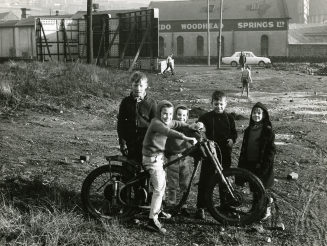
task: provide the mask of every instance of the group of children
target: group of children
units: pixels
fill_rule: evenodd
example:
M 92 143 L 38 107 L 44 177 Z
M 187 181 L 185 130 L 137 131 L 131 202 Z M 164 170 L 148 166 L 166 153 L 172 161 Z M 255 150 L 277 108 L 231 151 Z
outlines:
M 231 164 L 231 157 L 233 145 L 236 141 L 237 135 L 234 118 L 224 111 L 227 105 L 227 97 L 222 91 L 214 91 L 211 100 L 212 110 L 200 116 L 196 123 L 187 124 L 189 113 L 187 107 L 182 105 L 177 106 L 174 113 L 174 107 L 171 102 L 164 100 L 156 104 L 155 100 L 151 99 L 146 95 L 147 79 L 142 72 L 134 72 L 131 76 L 132 90 L 131 94 L 123 100 L 120 106 L 118 117 L 118 135 L 122 153 L 132 159 L 139 161 L 142 154 L 142 162 L 144 169 L 149 172 L 153 192 L 149 217 L 148 226 L 154 230 L 163 233 L 167 232 L 159 222 L 159 218 L 170 218 L 171 216 L 161 210 L 166 188 L 166 173 L 163 166 L 166 157 L 170 161 L 178 158 L 181 152 L 197 142 L 195 138 L 187 136 L 186 131 L 203 129 L 207 138 L 216 142 L 219 147 L 219 152 L 223 168 L 229 168 Z M 238 167 L 250 170 L 260 178 L 267 189 L 273 185 L 273 164 L 275 152 L 274 135 L 267 108 L 262 103 L 257 103 L 252 108 L 249 126 L 245 130 Z M 171 205 L 176 203 L 176 195 L 179 187 L 181 192 L 186 191 L 190 176 L 190 167 L 187 161 L 183 160 L 168 167 L 167 174 L 168 184 L 166 202 Z M 215 173 L 212 166 L 203 164 L 201 169 L 198 187 L 197 208 L 196 217 L 205 219 L 205 195 L 208 185 L 208 181 Z M 189 213 L 183 207 L 184 214 Z M 136 149 L 139 154 L 134 154 Z

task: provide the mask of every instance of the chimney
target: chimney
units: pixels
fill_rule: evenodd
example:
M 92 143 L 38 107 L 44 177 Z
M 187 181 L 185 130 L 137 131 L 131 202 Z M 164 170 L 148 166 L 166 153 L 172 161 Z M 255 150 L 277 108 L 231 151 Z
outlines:
M 55 13 L 56 16 L 60 15 L 59 14 L 59 10 L 56 10 Z
M 21 19 L 26 19 L 27 17 L 27 11 L 31 10 L 27 8 L 21 8 L 21 13 L 22 11 L 21 15 Z

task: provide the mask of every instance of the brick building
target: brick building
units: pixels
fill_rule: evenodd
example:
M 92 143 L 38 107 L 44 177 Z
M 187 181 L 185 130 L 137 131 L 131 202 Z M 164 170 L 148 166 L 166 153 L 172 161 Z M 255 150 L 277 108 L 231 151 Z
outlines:
M 227 56 L 232 54 L 236 51 L 245 50 L 252 50 L 256 55 L 271 56 L 288 56 L 288 27 L 289 19 L 287 6 L 284 0 L 229 0 L 224 2 L 223 10 L 222 49 L 222 56 Z M 159 54 L 163 57 L 172 52 L 178 57 L 199 57 L 207 55 L 207 0 L 193 0 L 189 1 L 159 1 L 151 2 L 149 8 L 158 8 L 160 17 L 159 22 L 160 26 L 159 37 Z M 219 18 L 220 17 L 219 0 L 211 0 L 209 8 L 210 16 L 210 43 L 211 57 L 216 57 L 218 50 Z

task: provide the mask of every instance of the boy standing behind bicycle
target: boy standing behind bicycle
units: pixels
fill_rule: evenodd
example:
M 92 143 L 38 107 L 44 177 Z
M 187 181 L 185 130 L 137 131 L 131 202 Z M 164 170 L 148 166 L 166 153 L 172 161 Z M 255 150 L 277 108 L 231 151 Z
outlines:
M 195 124 L 191 126 L 183 122 L 173 120 L 173 113 L 174 109 L 172 103 L 164 99 L 163 101 L 159 102 L 157 108 L 157 116 L 152 120 L 144 138 L 142 151 L 143 155 L 143 165 L 150 175 L 150 181 L 152 185 L 153 191 L 149 216 L 148 227 L 158 232 L 164 233 L 167 231 L 162 226 L 158 218 L 160 214 L 161 217 L 160 211 L 165 190 L 166 184 L 166 178 L 164 168 L 163 170 L 165 145 L 168 137 L 180 139 L 186 141 L 190 141 L 194 144 L 198 141 L 194 138 L 185 136 L 185 135 L 175 130 L 182 127 L 194 128 L 196 130 L 196 126 Z M 164 213 L 162 215 L 167 218 L 172 217 Z
M 157 105 L 155 100 L 147 95 L 148 79 L 144 72 L 136 71 L 131 74 L 129 79 L 132 89 L 130 95 L 124 98 L 121 103 L 119 109 L 117 125 L 117 130 L 119 141 L 120 149 L 123 155 L 128 157 L 128 159 L 141 163 L 142 161 L 142 143 L 148 127 L 151 121 L 156 116 L 156 107 Z
M 167 167 L 167 195 L 166 199 L 167 205 L 176 205 L 176 199 L 178 187 L 180 190 L 181 195 L 186 192 L 190 178 L 190 165 L 185 158 Z M 167 162 L 173 161 L 181 156 L 181 153 L 191 146 L 190 143 L 180 139 L 172 138 L 168 138 L 166 144 L 165 150 L 165 154 L 167 158 Z M 175 120 L 183 122 L 187 122 L 189 116 L 189 112 L 187 107 L 183 105 L 178 105 L 175 110 Z M 182 207 L 181 211 L 183 215 L 187 216 L 189 215 L 186 204 Z M 184 133 L 187 135 L 185 131 L 180 132 Z
M 206 133 L 206 137 L 210 140 L 214 140 L 220 148 L 216 150 L 219 160 L 222 160 L 222 165 L 223 169 L 230 168 L 231 164 L 231 158 L 232 148 L 237 138 L 237 133 L 234 118 L 229 114 L 224 111 L 227 105 L 227 97 L 223 92 L 219 91 L 214 91 L 212 95 L 211 106 L 212 104 L 212 111 L 206 113 L 199 117 L 198 121 L 203 123 Z M 210 163 L 203 161 L 201 167 L 200 177 L 198 187 L 197 208 L 196 217 L 200 219 L 205 219 L 204 209 L 206 206 L 205 199 L 205 195 L 207 191 L 211 178 L 215 175 L 215 170 L 214 166 Z

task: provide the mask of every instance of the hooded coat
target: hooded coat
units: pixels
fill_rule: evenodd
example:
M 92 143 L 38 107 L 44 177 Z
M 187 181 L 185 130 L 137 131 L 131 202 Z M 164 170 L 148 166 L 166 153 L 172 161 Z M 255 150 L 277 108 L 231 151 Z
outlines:
M 262 128 L 261 133 L 259 137 L 259 144 L 258 142 L 259 149 L 258 162 L 254 163 L 247 160 L 247 153 L 250 133 L 251 129 L 255 124 L 251 116 L 249 126 L 245 130 L 241 150 L 239 160 L 238 167 L 246 169 L 252 172 L 259 177 L 265 187 L 265 188 L 269 188 L 273 185 L 274 181 L 274 161 L 276 150 L 274 142 L 275 138 L 275 134 L 272 128 L 272 126 L 267 108 L 262 103 L 258 102 L 253 107 L 251 111 L 251 115 L 252 115 L 254 108 L 261 108 L 263 111 Z

